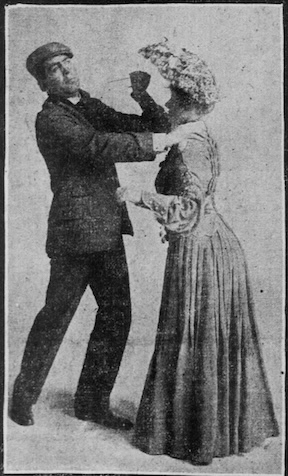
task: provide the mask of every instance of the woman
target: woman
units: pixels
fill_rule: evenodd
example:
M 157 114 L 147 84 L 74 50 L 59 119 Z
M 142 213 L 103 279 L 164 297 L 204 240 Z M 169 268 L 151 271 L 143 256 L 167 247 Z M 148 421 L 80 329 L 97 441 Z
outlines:
M 214 195 L 219 169 L 217 146 L 201 118 L 213 109 L 218 99 L 218 92 L 214 77 L 205 63 L 196 56 L 184 50 L 178 55 L 173 54 L 166 43 L 147 47 L 141 52 L 156 64 L 164 77 L 170 81 L 171 99 L 167 104 L 172 124 L 172 136 L 185 127 L 186 135 L 180 143 L 172 146 L 156 179 L 156 193 L 123 189 L 118 192 L 122 198 L 154 212 L 159 222 L 164 225 L 169 243 L 160 315 L 154 353 L 150 365 L 136 421 L 135 445 L 149 454 L 165 454 L 190 461 L 195 464 L 210 464 L 213 458 L 249 451 L 253 446 L 261 444 L 265 438 L 278 435 L 278 429 L 262 357 L 249 280 L 244 254 L 238 239 L 217 212 L 214 202 Z

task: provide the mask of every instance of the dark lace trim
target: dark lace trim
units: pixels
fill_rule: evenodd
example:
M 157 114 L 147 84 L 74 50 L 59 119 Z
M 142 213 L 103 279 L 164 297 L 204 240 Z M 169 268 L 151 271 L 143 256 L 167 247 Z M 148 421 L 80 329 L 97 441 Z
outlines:
M 206 193 L 208 195 L 213 195 L 215 191 L 216 188 L 217 178 L 220 174 L 220 164 L 218 147 L 216 142 L 209 134 L 207 130 L 207 137 L 208 147 L 209 159 L 210 161 L 212 178 L 209 182 Z

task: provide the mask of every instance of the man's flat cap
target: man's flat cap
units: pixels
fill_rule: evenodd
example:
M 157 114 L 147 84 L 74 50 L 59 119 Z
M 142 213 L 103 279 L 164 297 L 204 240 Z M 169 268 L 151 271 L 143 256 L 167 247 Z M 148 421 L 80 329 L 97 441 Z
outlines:
M 27 69 L 31 75 L 38 79 L 39 74 L 39 70 L 45 61 L 53 57 L 60 55 L 66 55 L 71 58 L 73 55 L 71 49 L 63 44 L 56 42 L 52 42 L 44 45 L 38 48 L 32 53 L 31 53 L 27 59 L 26 64 Z

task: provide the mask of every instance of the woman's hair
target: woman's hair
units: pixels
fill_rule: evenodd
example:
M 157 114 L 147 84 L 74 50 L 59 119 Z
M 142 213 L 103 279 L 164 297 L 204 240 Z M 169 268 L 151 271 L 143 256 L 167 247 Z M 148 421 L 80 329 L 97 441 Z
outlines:
M 193 108 L 197 114 L 202 115 L 203 115 L 207 114 L 213 110 L 214 106 L 215 103 L 208 104 L 202 103 L 200 103 L 194 99 L 191 95 L 183 90 L 176 87 L 170 86 L 170 90 L 174 92 L 177 98 L 179 104 L 181 108 L 185 110 L 189 110 Z
M 170 87 L 176 91 L 183 100 L 183 105 L 189 105 L 194 104 L 196 108 L 199 107 L 209 112 L 209 108 L 219 101 L 219 90 L 214 75 L 208 67 L 206 63 L 195 54 L 184 49 L 174 52 L 168 44 L 167 38 L 165 41 L 142 48 L 139 51 L 145 58 L 150 60 L 158 69 L 161 75 L 170 82 Z

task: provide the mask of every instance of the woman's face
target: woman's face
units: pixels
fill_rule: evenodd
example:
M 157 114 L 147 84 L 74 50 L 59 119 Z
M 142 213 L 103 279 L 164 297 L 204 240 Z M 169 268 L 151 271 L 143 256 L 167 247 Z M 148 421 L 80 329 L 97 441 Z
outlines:
M 170 99 L 166 102 L 165 106 L 168 108 L 168 112 L 171 118 L 174 118 L 184 109 L 180 106 L 179 101 L 177 95 L 174 90 L 171 90 L 171 95 Z
M 192 105 L 190 109 L 185 109 L 181 103 L 176 92 L 171 88 L 171 95 L 170 99 L 166 102 L 165 106 L 167 107 L 171 122 L 175 124 L 180 124 L 184 122 L 193 122 L 199 120 L 202 116 Z

